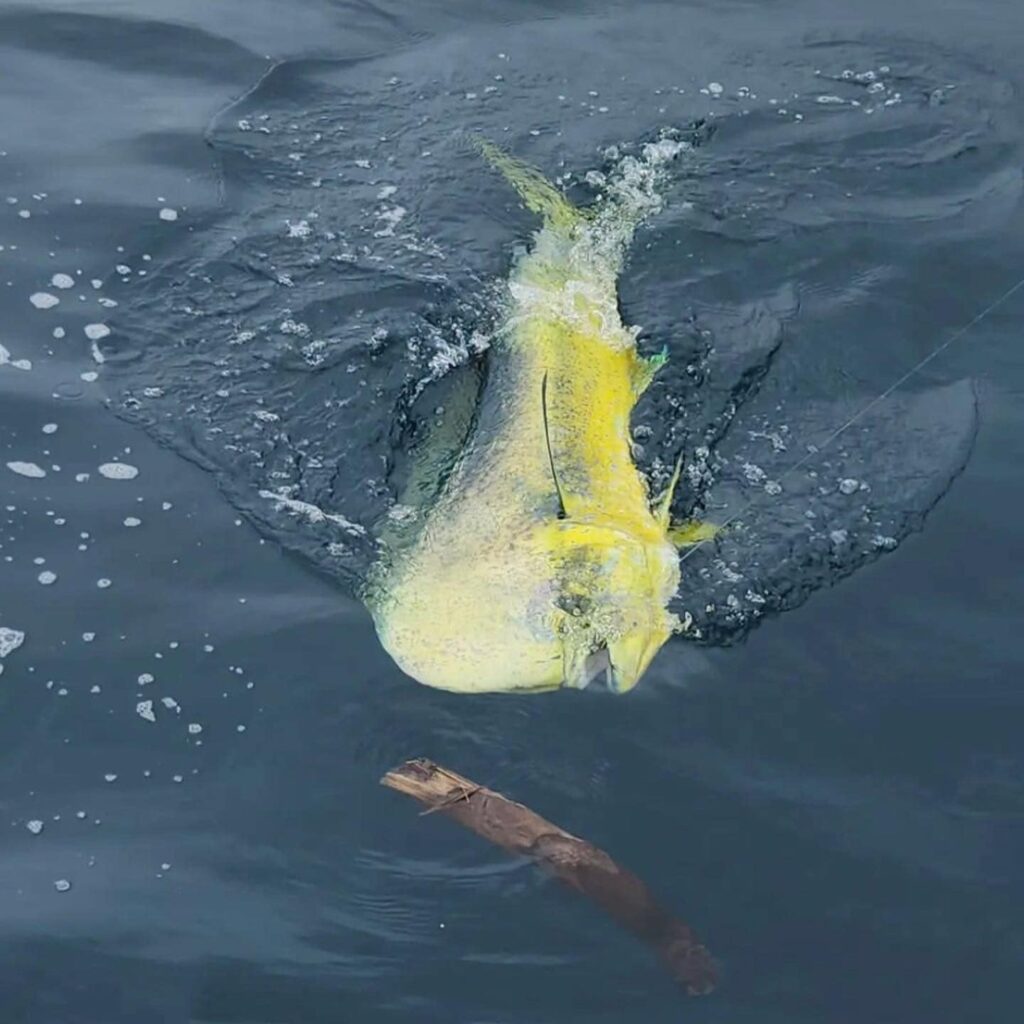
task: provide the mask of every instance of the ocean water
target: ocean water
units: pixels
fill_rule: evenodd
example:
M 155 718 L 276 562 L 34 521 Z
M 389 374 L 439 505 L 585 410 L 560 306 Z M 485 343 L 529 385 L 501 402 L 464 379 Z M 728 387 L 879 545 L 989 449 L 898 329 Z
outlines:
M 0 5 L 0 829 L 0 1020 L 33 1024 L 376 1022 L 563 1024 L 578 1021 L 923 1022 L 1012 1020 L 1024 950 L 1024 723 L 1019 465 L 1024 457 L 1024 240 L 1023 11 L 1017 3 L 751 2 L 738 4 L 189 2 Z M 434 692 L 405 678 L 380 648 L 357 594 L 412 439 L 464 367 L 486 363 L 510 262 L 537 224 L 465 142 L 472 130 L 538 165 L 584 205 L 628 177 L 661 139 L 687 144 L 651 186 L 659 204 L 635 238 L 620 286 L 623 317 L 670 360 L 633 421 L 638 461 L 657 484 L 684 453 L 680 507 L 731 526 L 685 559 L 678 611 L 691 613 L 697 632 L 669 643 L 635 692 L 469 697 Z M 520 800 L 629 865 L 704 939 L 723 968 L 719 990 L 701 1000 L 682 997 L 648 951 L 556 882 L 377 785 L 386 768 L 425 755 Z

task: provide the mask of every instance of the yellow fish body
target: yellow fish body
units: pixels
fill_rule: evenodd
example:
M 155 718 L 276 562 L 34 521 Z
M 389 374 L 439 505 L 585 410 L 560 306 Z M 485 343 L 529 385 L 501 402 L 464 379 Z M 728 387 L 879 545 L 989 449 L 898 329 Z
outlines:
M 706 528 L 691 525 L 674 537 L 668 511 L 678 469 L 667 491 L 653 507 L 645 480 L 633 463 L 629 430 L 631 411 L 663 360 L 642 358 L 618 313 L 616 283 L 624 249 L 641 215 L 626 217 L 609 207 L 609 219 L 582 214 L 537 172 L 481 141 L 481 151 L 516 187 L 528 207 L 545 217 L 531 251 L 519 259 L 510 278 L 508 316 L 490 351 L 485 388 L 466 422 L 466 441 L 409 544 L 391 546 L 372 573 L 366 596 L 382 644 L 406 674 L 428 685 L 461 692 L 535 690 L 582 686 L 600 674 L 615 692 L 631 690 L 680 621 L 667 608 L 680 582 L 677 543 L 704 539 Z

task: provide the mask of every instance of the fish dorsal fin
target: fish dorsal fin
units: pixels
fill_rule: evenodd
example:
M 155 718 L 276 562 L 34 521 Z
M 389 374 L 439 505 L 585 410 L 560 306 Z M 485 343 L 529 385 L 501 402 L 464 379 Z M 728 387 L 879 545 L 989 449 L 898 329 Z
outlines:
M 675 464 L 672 475 L 667 486 L 655 503 L 652 510 L 655 518 L 664 531 L 668 532 L 670 525 L 671 507 L 676 487 L 680 477 L 684 453 L 680 452 Z
M 527 208 L 543 217 L 546 223 L 560 230 L 568 231 L 584 219 L 584 213 L 576 207 L 537 169 L 513 157 L 492 142 L 479 136 L 471 136 L 473 144 L 489 163 L 504 176 L 521 197 Z
M 557 519 L 562 520 L 568 518 L 563 495 L 557 473 L 551 445 L 548 416 L 547 394 L 548 375 L 546 371 L 542 379 L 541 393 L 542 418 L 545 443 L 552 477 L 558 501 L 558 508 Z

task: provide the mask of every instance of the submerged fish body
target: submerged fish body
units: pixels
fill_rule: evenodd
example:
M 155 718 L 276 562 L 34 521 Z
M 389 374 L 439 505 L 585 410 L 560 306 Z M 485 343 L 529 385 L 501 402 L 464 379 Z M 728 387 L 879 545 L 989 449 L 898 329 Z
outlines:
M 679 561 L 667 519 L 672 486 L 654 507 L 631 453 L 629 415 L 662 360 L 642 358 L 618 311 L 616 281 L 625 248 L 644 210 L 607 207 L 605 218 L 581 214 L 538 174 L 485 143 L 480 146 L 544 221 L 530 252 L 519 259 L 510 278 L 507 320 L 490 350 L 486 380 L 471 415 L 464 416 L 465 439 L 427 509 L 406 512 L 417 520 L 411 541 L 390 543 L 371 577 L 366 596 L 382 644 L 404 671 L 424 684 L 456 691 L 506 691 L 582 687 L 599 675 L 618 693 L 632 688 L 679 623 L 667 607 L 679 584 Z

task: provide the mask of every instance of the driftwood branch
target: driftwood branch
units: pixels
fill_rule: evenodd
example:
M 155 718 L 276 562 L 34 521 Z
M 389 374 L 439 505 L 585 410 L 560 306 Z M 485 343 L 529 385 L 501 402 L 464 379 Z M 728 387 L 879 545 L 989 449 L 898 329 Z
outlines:
M 424 814 L 439 812 L 511 853 L 532 857 L 562 882 L 592 900 L 614 920 L 653 948 L 678 984 L 691 995 L 706 994 L 714 988 L 718 977 L 715 963 L 692 929 L 663 909 L 640 878 L 615 863 L 606 852 L 552 824 L 529 809 L 428 760 L 416 758 L 390 771 L 381 779 L 382 784 L 416 799 L 426 807 Z

